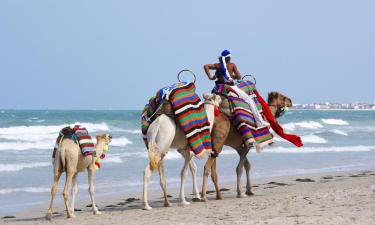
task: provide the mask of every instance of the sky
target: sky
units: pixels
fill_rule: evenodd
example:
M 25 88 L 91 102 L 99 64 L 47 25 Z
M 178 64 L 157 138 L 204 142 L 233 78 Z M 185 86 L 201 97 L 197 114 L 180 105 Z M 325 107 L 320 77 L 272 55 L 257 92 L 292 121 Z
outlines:
M 214 83 L 208 80 L 203 70 L 203 64 L 215 63 L 222 49 L 229 49 L 241 74 L 253 74 L 257 79 L 257 88 L 265 97 L 269 91 L 278 91 L 288 96 L 296 103 L 335 102 L 375 102 L 375 28 L 375 1 L 369 0 L 317 0 L 311 1 L 289 0 L 240 1 L 202 0 L 177 1 L 173 0 L 144 1 L 84 0 L 77 1 L 21 0 L 0 0 L 0 109 L 142 109 L 149 99 L 159 89 L 177 81 L 176 74 L 183 69 L 191 69 L 197 76 L 196 84 L 198 93 L 210 92 Z M 183 80 L 193 80 L 189 74 L 183 74 Z

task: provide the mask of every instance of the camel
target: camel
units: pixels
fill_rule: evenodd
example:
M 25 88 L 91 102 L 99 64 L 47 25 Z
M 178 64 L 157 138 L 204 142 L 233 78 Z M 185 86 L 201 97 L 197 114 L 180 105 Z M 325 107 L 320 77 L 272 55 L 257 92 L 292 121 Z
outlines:
M 82 172 L 86 169 L 88 173 L 89 192 L 92 204 L 93 214 L 96 215 L 100 215 L 101 213 L 98 209 L 95 203 L 94 180 L 94 174 L 95 170 L 94 163 L 97 157 L 101 157 L 105 146 L 109 144 L 112 138 L 110 135 L 106 134 L 96 135 L 97 144 L 96 142 L 96 157 L 91 155 L 85 156 L 82 155 L 81 150 L 77 143 L 70 139 L 66 139 L 62 140 L 56 153 L 55 159 L 53 163 L 54 181 L 51 190 L 51 199 L 48 211 L 46 217 L 49 221 L 52 217 L 52 210 L 54 199 L 57 193 L 57 188 L 59 179 L 63 172 L 66 171 L 66 180 L 63 192 L 63 196 L 66 208 L 67 218 L 75 218 L 74 214 L 75 210 L 74 205 L 77 192 L 78 191 L 77 178 L 78 173 Z M 72 192 L 71 207 L 68 206 L 68 196 L 69 186 L 72 181 Z
M 146 167 L 144 171 L 143 190 L 143 209 L 148 210 L 152 209 L 148 202 L 148 183 L 152 173 L 154 170 L 158 169 L 160 179 L 160 183 L 164 196 L 164 207 L 170 207 L 171 205 L 167 197 L 166 180 L 164 173 L 164 169 L 163 160 L 170 148 L 175 149 L 183 156 L 185 160 L 184 165 L 181 171 L 181 179 L 179 199 L 181 205 L 187 205 L 191 204 L 185 200 L 184 185 L 188 171 L 187 169 L 189 165 L 192 173 L 193 181 L 193 191 L 194 199 L 200 200 L 200 197 L 196 179 L 197 166 L 193 160 L 191 160 L 192 154 L 188 145 L 185 135 L 179 126 L 175 122 L 173 116 L 170 117 L 165 114 L 160 114 L 151 124 L 147 132 L 148 150 L 149 158 L 150 162 Z M 211 131 L 214 118 L 214 108 L 219 106 L 221 101 L 220 97 L 212 94 L 204 94 L 203 97 L 205 99 L 204 104 L 210 126 L 210 131 Z M 212 153 L 206 151 L 206 155 Z
M 215 120 L 212 132 L 211 132 L 213 144 L 216 154 L 220 153 L 224 145 L 234 148 L 240 156 L 240 160 L 236 169 L 237 177 L 237 197 L 253 196 L 250 174 L 251 165 L 249 161 L 246 157 L 250 149 L 244 146 L 241 137 L 226 115 L 230 115 L 228 102 L 226 98 L 222 96 L 222 101 L 220 105 L 220 114 Z M 207 178 L 211 171 L 211 177 L 215 187 L 216 193 L 216 199 L 220 201 L 223 197 L 218 186 L 218 180 L 216 170 L 216 156 L 211 156 L 207 161 L 204 168 L 204 171 L 202 187 L 202 201 L 207 201 L 206 187 L 207 185 Z M 280 116 L 280 112 L 286 107 L 292 107 L 292 103 L 291 99 L 277 92 L 270 92 L 268 96 L 268 104 L 270 107 L 272 114 Z M 243 168 L 245 168 L 247 181 L 246 186 L 246 192 L 243 194 L 241 179 Z

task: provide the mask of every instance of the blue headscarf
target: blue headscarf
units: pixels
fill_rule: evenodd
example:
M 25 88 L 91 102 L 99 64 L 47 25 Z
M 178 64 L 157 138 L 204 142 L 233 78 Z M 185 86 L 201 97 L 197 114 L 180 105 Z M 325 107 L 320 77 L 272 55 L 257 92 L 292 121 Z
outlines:
M 231 54 L 229 50 L 223 50 L 221 54 L 221 62 L 220 73 L 223 77 L 224 82 L 232 82 L 233 80 L 230 75 L 227 68 L 226 63 L 226 58 L 231 56 Z

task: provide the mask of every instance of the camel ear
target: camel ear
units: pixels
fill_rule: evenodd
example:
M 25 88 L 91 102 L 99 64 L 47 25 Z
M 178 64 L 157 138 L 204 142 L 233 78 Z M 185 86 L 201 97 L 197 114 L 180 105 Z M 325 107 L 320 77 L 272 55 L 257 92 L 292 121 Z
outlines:
M 96 140 L 99 141 L 101 139 L 105 139 L 105 134 L 99 134 L 97 135 L 96 136 Z
M 211 93 L 204 93 L 203 96 L 204 99 L 206 100 L 210 100 L 215 96 Z

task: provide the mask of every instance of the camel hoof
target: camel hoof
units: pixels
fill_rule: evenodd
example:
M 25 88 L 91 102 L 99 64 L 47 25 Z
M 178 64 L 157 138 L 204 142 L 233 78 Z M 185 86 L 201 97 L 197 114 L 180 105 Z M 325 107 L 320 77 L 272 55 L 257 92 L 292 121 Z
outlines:
M 251 191 L 246 191 L 246 195 L 249 196 L 253 196 L 255 194 Z
M 194 202 L 200 202 L 201 200 L 201 198 L 199 197 L 195 197 L 191 200 Z
M 94 211 L 93 214 L 96 215 L 101 215 L 103 213 L 100 211 Z
M 152 210 L 152 207 L 147 204 L 143 206 L 143 210 Z
M 50 220 L 48 221 L 52 220 L 52 213 L 47 213 L 45 218 L 47 219 L 45 220 Z
M 166 207 L 172 207 L 174 205 L 168 202 L 166 202 L 166 204 L 165 202 L 163 206 Z M 150 208 L 151 208 L 151 207 L 150 206 Z
M 77 217 L 73 214 L 70 214 L 66 217 L 70 219 L 76 218 Z
M 207 197 L 202 197 L 201 200 L 203 202 L 207 202 L 208 201 Z
M 190 202 L 184 201 L 183 201 L 179 204 L 182 206 L 186 206 L 190 205 Z
M 237 198 L 242 198 L 247 197 L 247 195 L 243 193 L 238 193 L 237 196 Z
M 216 200 L 223 200 L 225 198 L 221 195 L 217 195 L 219 196 L 216 196 Z

